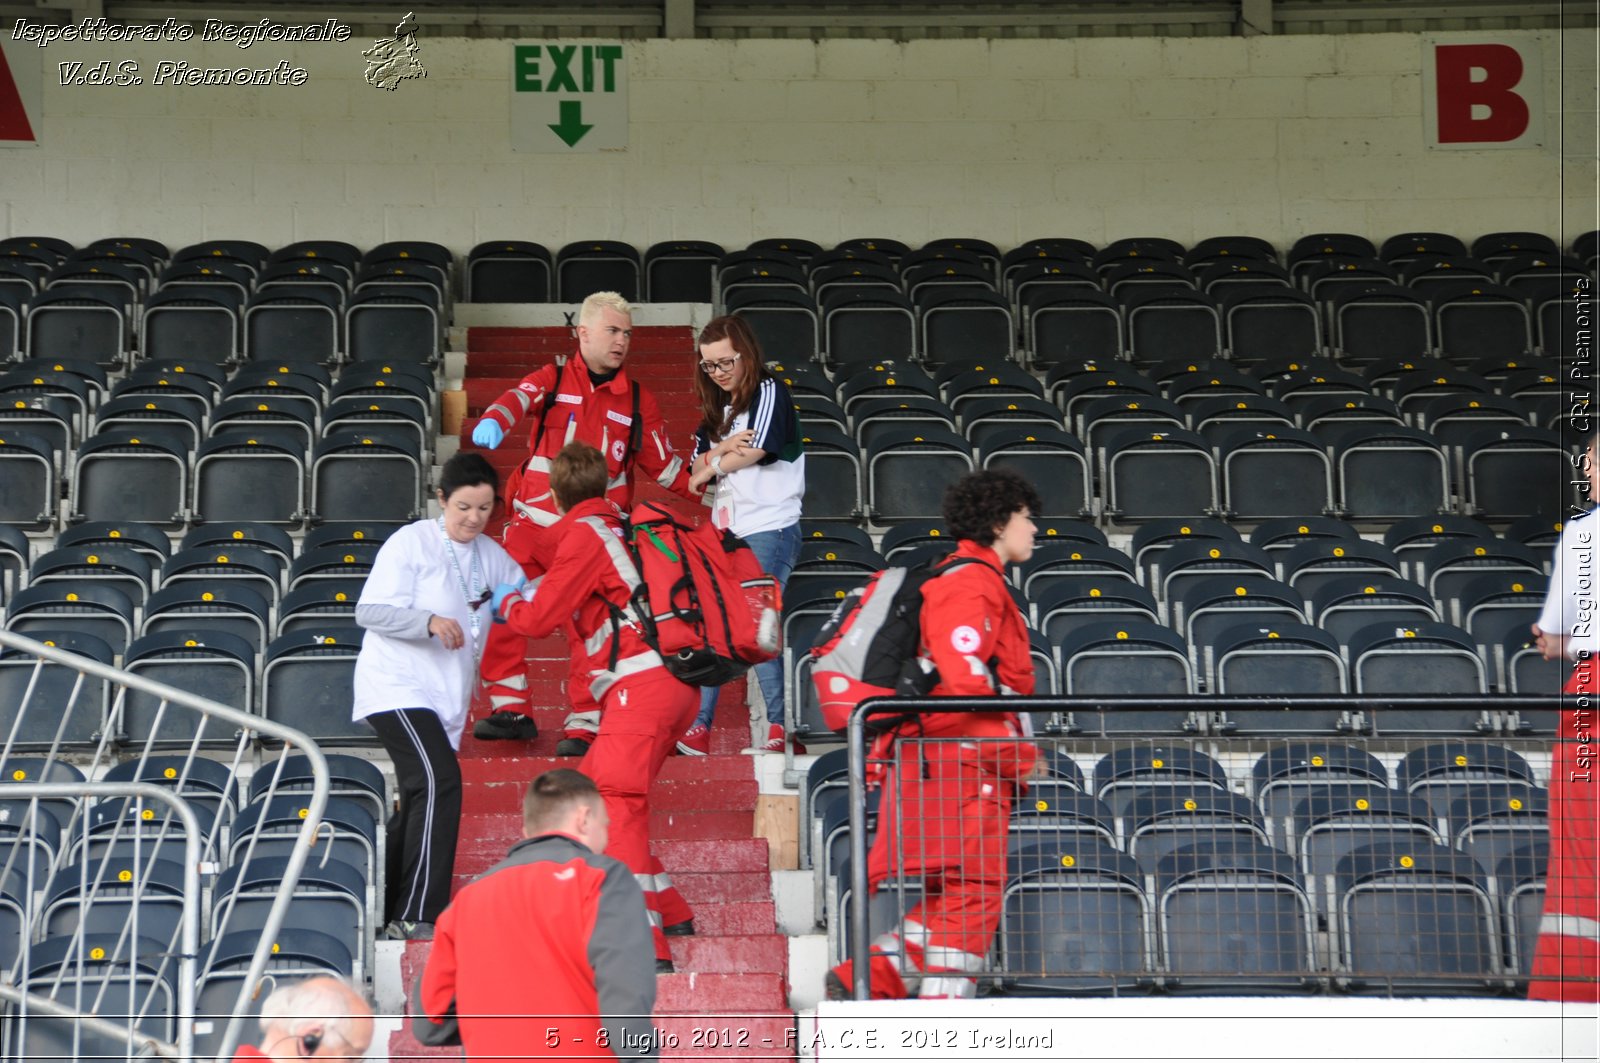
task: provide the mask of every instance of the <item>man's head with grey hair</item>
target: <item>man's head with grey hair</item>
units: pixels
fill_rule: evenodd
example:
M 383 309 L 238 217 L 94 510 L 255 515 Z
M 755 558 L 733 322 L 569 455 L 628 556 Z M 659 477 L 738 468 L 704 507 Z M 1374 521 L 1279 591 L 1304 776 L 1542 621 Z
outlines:
M 364 1058 L 373 1038 L 374 1026 L 371 1007 L 360 992 L 344 980 L 329 976 L 318 976 L 279 987 L 263 1001 L 260 1018 L 262 1050 L 268 1058 L 280 1062 L 309 1058 L 358 1060 Z
M 610 291 L 595 292 L 587 297 L 581 306 L 577 331 L 580 355 L 589 370 L 597 374 L 611 373 L 621 368 L 627 357 L 632 327 L 632 306 L 618 293 Z

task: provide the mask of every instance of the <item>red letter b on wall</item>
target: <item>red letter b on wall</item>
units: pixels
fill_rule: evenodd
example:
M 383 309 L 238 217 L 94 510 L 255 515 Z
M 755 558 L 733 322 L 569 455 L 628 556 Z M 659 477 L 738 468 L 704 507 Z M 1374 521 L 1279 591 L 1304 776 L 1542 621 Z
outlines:
M 1539 44 L 1535 41 L 1481 40 L 1431 41 L 1432 69 L 1426 72 L 1425 104 L 1435 147 L 1534 147 L 1539 143 L 1542 112 Z
M 1438 45 L 1435 52 L 1436 62 L 1439 140 L 1444 143 L 1490 142 L 1501 143 L 1518 139 L 1528 130 L 1530 113 L 1527 101 L 1513 90 L 1522 79 L 1524 71 L 1523 59 L 1515 49 L 1503 44 Z

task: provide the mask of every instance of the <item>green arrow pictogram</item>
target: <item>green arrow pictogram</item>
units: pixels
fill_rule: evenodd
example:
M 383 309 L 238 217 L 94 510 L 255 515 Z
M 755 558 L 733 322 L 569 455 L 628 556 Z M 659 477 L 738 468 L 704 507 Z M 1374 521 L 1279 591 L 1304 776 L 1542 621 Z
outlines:
M 570 147 L 575 146 L 594 126 L 582 123 L 581 100 L 564 100 L 560 102 L 558 123 L 547 126 Z

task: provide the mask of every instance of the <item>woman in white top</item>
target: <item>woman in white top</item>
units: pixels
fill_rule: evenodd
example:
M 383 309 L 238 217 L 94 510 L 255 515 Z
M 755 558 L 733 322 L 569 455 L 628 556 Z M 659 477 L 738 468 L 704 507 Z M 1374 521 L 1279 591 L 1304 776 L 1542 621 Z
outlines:
M 396 532 L 380 549 L 357 604 L 356 621 L 366 630 L 354 674 L 353 719 L 368 720 L 393 760 L 399 782 L 399 808 L 388 824 L 387 924 L 384 937 L 430 938 L 434 920 L 449 902 L 461 804 L 461 777 L 456 753 L 466 719 L 477 666 L 492 618 L 485 604 L 497 583 L 521 584 L 522 570 L 497 543 L 482 534 L 494 509 L 499 482 L 494 468 L 478 453 L 462 453 L 444 463 L 438 494 L 442 515 L 412 523 Z
M 710 320 L 698 337 L 700 371 L 694 379 L 704 415 L 696 439 L 690 487 L 715 486 L 708 494 L 714 522 L 746 541 L 767 573 L 784 586 L 799 552 L 801 504 L 805 489 L 804 454 L 796 411 L 788 388 L 765 368 L 757 338 L 743 319 L 729 315 Z M 769 732 L 763 749 L 782 752 L 784 742 L 782 662 L 776 659 L 753 667 L 765 704 Z M 697 755 L 709 753 L 710 728 L 719 688 L 703 688 L 701 712 L 677 745 L 681 753 Z

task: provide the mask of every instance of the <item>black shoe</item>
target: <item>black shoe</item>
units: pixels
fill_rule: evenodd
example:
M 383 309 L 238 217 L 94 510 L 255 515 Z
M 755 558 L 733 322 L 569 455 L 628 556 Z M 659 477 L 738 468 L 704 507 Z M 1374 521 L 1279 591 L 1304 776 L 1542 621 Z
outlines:
M 675 972 L 675 968 L 673 962 L 669 959 L 664 959 L 658 958 L 655 962 L 655 969 L 657 974 L 670 974 Z
M 583 739 L 567 737 L 558 742 L 555 752 L 557 756 L 566 757 L 582 757 L 588 753 L 592 744 L 591 742 Z
M 430 922 L 409 922 L 396 920 L 387 924 L 379 936 L 381 940 L 431 940 L 434 936 L 434 924 Z
M 852 994 L 849 988 L 843 982 L 836 973 L 830 970 L 827 974 L 825 979 L 826 991 L 826 999 L 833 1001 L 842 1001 L 852 999 Z
M 474 738 L 481 740 L 531 740 L 537 737 L 537 727 L 535 721 L 523 714 L 512 710 L 503 710 L 493 713 L 479 720 L 475 725 L 473 731 Z
M 665 936 L 692 936 L 696 933 L 692 918 L 675 924 L 665 925 L 662 931 Z

